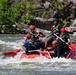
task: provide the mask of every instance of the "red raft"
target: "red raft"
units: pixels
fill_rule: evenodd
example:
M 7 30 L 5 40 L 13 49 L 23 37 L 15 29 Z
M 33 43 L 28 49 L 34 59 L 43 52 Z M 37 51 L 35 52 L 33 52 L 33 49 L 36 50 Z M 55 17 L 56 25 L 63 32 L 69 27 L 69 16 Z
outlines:
M 64 58 L 69 59 L 69 58 L 74 59 L 75 58 L 76 60 L 76 46 L 75 46 L 72 44 L 68 44 L 68 46 L 70 50 L 70 51 L 66 57 Z M 47 48 L 52 48 L 52 47 L 51 43 Z M 53 49 L 52 51 L 49 52 L 54 53 Z
M 41 56 L 37 54 L 32 54 L 28 55 L 24 53 L 20 56 L 21 59 L 24 58 L 32 59 L 36 57 L 37 57 Z
M 42 56 L 41 55 L 49 59 L 51 58 L 49 52 L 45 50 L 43 51 L 39 51 L 40 54 L 28 54 L 22 53 L 20 57 L 20 59 L 24 58 L 31 59 L 38 57 Z M 74 59 L 76 55 L 76 46 L 72 45 L 74 44 L 69 44 L 68 47 L 69 47 L 71 51 L 69 53 L 66 57 L 67 59 L 72 58 L 70 59 Z M 16 53 L 20 52 L 20 49 L 17 49 L 12 52 L 5 52 L 4 55 L 6 56 L 13 57 L 13 58 L 18 54 Z
M 71 51 L 69 53 L 66 58 L 68 59 L 69 58 L 73 59 L 76 58 L 76 46 L 75 46 L 72 44 L 68 44 L 68 46 Z
M 42 56 L 41 55 L 49 59 L 50 59 L 50 55 L 49 52 L 44 50 L 45 51 L 39 51 L 40 54 L 30 54 L 22 53 L 20 57 L 20 59 L 24 58 L 31 59 L 38 57 Z M 16 53 L 20 52 L 20 49 L 17 49 L 12 52 L 5 52 L 4 55 L 9 57 L 13 57 L 13 58 L 18 54 Z
M 39 51 L 40 54 L 29 54 L 23 53 L 20 57 L 20 59 L 25 58 L 32 59 L 37 57 L 41 57 L 41 55 L 49 59 L 50 59 L 50 55 L 48 51 Z

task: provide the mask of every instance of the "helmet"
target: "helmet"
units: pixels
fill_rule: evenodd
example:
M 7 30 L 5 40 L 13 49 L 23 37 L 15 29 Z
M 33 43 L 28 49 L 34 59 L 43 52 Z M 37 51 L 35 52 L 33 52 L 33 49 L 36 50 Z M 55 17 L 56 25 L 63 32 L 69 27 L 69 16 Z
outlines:
M 65 28 L 61 28 L 60 31 L 61 32 L 66 32 Z
M 30 38 L 30 34 L 29 33 L 24 36 L 28 39 Z
M 35 25 L 30 25 L 29 27 L 31 30 L 35 30 Z

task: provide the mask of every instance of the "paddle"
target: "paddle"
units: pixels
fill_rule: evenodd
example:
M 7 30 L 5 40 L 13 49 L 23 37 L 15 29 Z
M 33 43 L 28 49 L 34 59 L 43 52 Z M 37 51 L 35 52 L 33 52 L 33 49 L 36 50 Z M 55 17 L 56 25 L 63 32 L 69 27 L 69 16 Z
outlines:
M 45 50 L 41 52 L 42 55 L 49 59 L 51 58 L 51 57 L 48 51 Z
M 19 51 L 20 53 L 20 49 L 17 49 L 12 52 L 5 52 L 4 55 L 10 57 L 15 57 L 16 56 Z
M 68 45 L 68 46 L 72 51 L 76 51 L 76 47 L 72 44 L 68 44 L 61 38 L 55 34 L 53 35 L 55 36 L 61 40 L 63 42 Z
M 56 34 L 52 34 L 55 36 L 63 42 L 67 44 L 64 40 L 57 35 Z

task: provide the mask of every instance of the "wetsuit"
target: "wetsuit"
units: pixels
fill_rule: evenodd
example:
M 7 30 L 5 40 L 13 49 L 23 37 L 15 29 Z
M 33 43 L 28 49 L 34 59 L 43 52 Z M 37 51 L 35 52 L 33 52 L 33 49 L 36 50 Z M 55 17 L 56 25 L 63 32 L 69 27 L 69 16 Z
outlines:
M 63 34 L 65 35 L 60 35 L 60 39 L 61 38 L 66 42 L 64 42 L 60 40 L 59 41 L 62 46 L 63 46 L 64 52 L 64 57 L 66 57 L 70 51 L 70 50 L 67 44 L 65 43 L 69 41 L 67 40 L 71 38 L 70 37 L 68 33 Z
M 59 57 L 57 58 L 62 57 L 63 57 L 64 54 L 63 47 L 60 45 L 57 46 L 52 48 L 47 51 L 51 51 L 54 50 L 54 53 L 50 53 L 50 54 L 52 58 L 55 57 Z

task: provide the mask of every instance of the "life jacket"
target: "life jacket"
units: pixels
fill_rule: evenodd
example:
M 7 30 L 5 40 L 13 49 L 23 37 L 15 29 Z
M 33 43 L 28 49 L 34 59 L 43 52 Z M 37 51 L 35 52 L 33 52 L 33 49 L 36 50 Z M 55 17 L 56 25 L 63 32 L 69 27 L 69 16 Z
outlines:
M 38 42 L 31 43 L 33 42 L 30 42 L 27 48 L 28 52 L 30 50 L 36 50 L 38 48 L 37 43 Z
M 58 31 L 58 25 L 54 25 L 52 28 L 52 31 Z
M 56 32 L 58 36 L 59 36 L 61 32 L 60 31 L 62 27 L 63 26 L 58 24 L 56 25 L 52 25 L 54 26 L 50 29 L 53 31 L 55 31 L 55 34 Z
M 60 39 L 61 38 L 66 42 L 68 42 L 68 38 L 70 38 L 68 34 L 66 32 L 64 35 L 60 35 Z
M 65 35 L 60 35 L 60 39 L 61 37 L 65 42 Z
M 61 41 L 62 42 L 60 42 L 63 47 L 64 51 L 64 53 L 66 53 L 70 51 L 70 50 L 67 44 Z M 60 35 L 60 39 L 61 38 L 66 42 L 68 42 L 68 37 L 67 39 L 68 34 L 66 32 L 64 35 Z
M 38 33 L 34 31 L 35 32 L 30 32 L 30 33 L 31 36 L 35 36 L 35 40 L 38 40 L 39 39 L 38 34 Z

